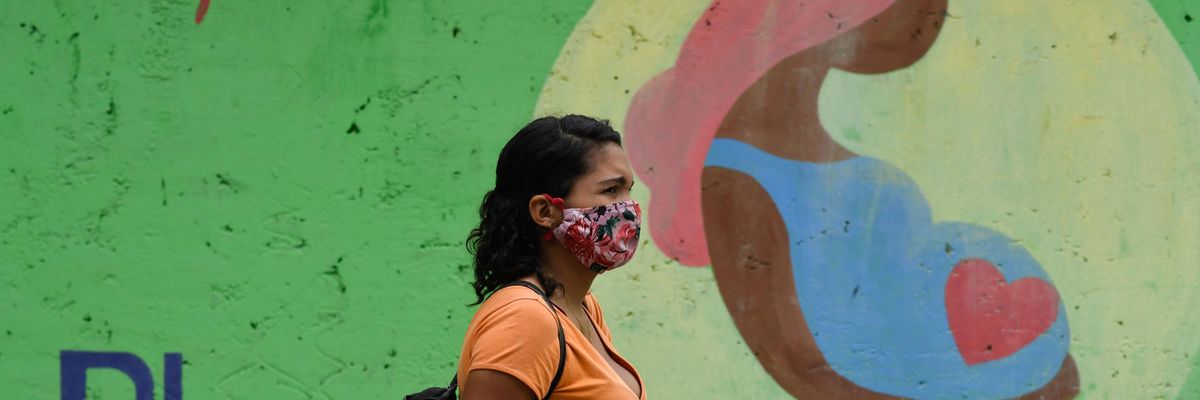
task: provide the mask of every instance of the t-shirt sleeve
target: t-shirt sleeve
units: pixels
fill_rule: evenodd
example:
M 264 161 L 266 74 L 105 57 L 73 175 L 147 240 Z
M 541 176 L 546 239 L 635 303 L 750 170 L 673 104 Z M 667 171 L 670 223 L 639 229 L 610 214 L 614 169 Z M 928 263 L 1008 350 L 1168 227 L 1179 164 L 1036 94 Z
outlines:
M 560 356 L 557 330 L 556 317 L 542 300 L 522 298 L 514 300 L 492 312 L 481 321 L 477 335 L 471 351 L 471 363 L 466 372 L 483 369 L 499 371 L 511 375 L 532 389 L 538 399 L 544 397 L 557 369 Z

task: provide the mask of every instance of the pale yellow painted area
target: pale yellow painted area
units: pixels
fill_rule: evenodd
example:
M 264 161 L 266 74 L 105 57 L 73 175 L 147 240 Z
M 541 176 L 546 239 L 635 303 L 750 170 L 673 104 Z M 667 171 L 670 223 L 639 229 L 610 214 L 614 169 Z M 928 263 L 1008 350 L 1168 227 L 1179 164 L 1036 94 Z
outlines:
M 1073 338 L 1071 351 L 1079 365 L 1085 397 L 1123 399 L 1173 398 L 1185 382 L 1200 336 L 1200 184 L 1200 81 L 1149 3 L 1138 1 L 954 1 L 939 41 L 920 63 L 902 72 L 871 76 L 834 73 L 823 88 L 821 102 L 823 123 L 839 141 L 856 152 L 885 160 L 908 172 L 923 189 L 936 219 L 966 221 L 997 229 L 1025 245 L 1051 275 L 1066 305 Z
M 606 318 L 614 331 L 615 344 L 636 366 L 645 379 L 649 396 L 660 399 L 712 399 L 735 398 L 770 399 L 790 398 L 762 368 L 741 339 L 720 296 L 709 268 L 684 267 L 668 259 L 645 237 L 633 262 L 625 267 L 605 274 L 597 280 L 594 291 L 604 306 Z M 615 1 L 597 0 L 570 36 L 544 86 L 535 114 L 579 113 L 610 119 L 620 131 L 632 97 L 646 81 L 672 65 L 687 33 L 709 2 L 696 0 L 648 1 Z M 648 205 L 649 190 L 638 184 L 633 197 Z
M 1080 367 L 1085 397 L 1125 399 L 1175 396 L 1187 375 L 1189 357 L 1196 357 L 1200 312 L 1200 178 L 1200 82 L 1149 4 L 1135 1 L 952 1 L 944 32 L 926 58 L 908 70 L 873 77 L 834 72 L 822 92 L 822 119 L 838 140 L 858 153 L 881 158 L 907 171 L 922 186 L 937 219 L 968 221 L 999 230 L 1025 245 L 1049 272 L 1065 301 L 1073 335 L 1072 352 Z M 616 333 L 618 345 L 638 366 L 655 398 L 719 398 L 740 393 L 742 398 L 786 398 L 741 342 L 707 268 L 686 268 L 670 262 L 647 240 L 631 265 L 603 276 L 595 287 Z M 645 2 L 598 0 L 569 39 L 545 85 L 536 114 L 575 112 L 610 118 L 620 130 L 631 97 L 645 81 L 672 64 L 685 35 L 708 1 Z M 643 202 L 650 193 L 643 186 L 634 193 Z

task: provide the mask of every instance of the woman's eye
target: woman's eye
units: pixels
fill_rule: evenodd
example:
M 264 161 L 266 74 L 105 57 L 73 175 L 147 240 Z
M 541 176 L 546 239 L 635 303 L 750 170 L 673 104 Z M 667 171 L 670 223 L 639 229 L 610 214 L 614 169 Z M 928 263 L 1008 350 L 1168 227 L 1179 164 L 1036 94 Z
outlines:
M 603 193 L 610 194 L 616 194 L 617 190 L 618 189 L 614 186 L 615 187 L 610 187 L 606 189 L 605 189 Z

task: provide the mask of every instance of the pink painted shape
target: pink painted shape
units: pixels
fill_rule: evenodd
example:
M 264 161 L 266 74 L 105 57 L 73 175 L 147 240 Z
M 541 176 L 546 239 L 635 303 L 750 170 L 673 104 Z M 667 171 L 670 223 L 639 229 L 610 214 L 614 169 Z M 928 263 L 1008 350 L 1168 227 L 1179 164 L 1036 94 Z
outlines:
M 205 16 L 210 4 L 210 0 L 200 0 L 200 2 L 196 12 L 195 21 L 196 24 L 200 24 Z
M 651 236 L 664 253 L 685 265 L 702 266 L 709 263 L 700 208 L 700 174 L 712 139 L 719 125 L 739 95 L 768 70 L 786 57 L 828 40 L 859 25 L 887 8 L 894 0 L 744 0 L 740 1 L 714 1 L 696 23 L 686 39 L 674 66 L 649 81 L 634 97 L 625 124 L 627 150 L 637 174 L 653 190 L 648 215 Z
M 954 267 L 945 287 L 945 301 L 949 325 L 960 353 L 966 363 L 970 365 L 1001 359 L 1013 354 L 1026 346 L 1051 327 L 1058 315 L 1059 299 L 1056 290 L 1049 282 L 1036 278 L 1021 278 L 1009 285 L 999 270 L 988 261 L 979 259 L 966 259 Z

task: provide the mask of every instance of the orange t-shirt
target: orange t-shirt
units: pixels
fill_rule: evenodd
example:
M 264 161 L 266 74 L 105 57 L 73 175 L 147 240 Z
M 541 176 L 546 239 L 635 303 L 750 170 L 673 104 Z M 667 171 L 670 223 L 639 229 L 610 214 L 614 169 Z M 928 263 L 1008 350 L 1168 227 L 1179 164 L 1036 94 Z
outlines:
M 543 298 L 527 287 L 511 286 L 499 290 L 482 303 L 468 327 L 458 369 L 460 390 L 465 389 L 470 371 L 483 369 L 499 371 L 511 375 L 532 389 L 539 400 L 545 396 L 558 365 L 560 355 L 555 316 L 561 319 L 566 345 L 566 359 L 561 380 L 551 396 L 555 400 L 613 399 L 624 400 L 646 399 L 644 383 L 632 365 L 618 354 L 611 343 L 611 334 L 604 321 L 600 307 L 590 293 L 585 298 L 584 305 L 610 356 L 629 371 L 637 380 L 642 393 L 639 399 L 569 318 L 556 308 L 553 315 Z

